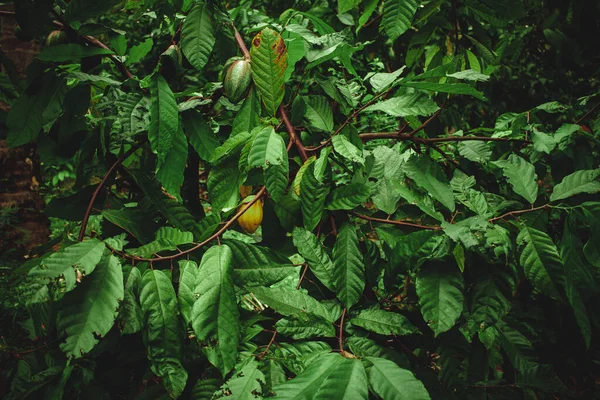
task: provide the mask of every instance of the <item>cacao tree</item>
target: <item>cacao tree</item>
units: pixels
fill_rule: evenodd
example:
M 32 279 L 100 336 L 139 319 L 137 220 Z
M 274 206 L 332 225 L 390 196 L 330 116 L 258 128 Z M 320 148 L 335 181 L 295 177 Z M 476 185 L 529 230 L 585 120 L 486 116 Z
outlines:
M 11 109 L 2 116 L 3 137 L 11 148 L 37 143 L 42 166 L 74 165 L 71 186 L 47 191 L 45 214 L 51 219 L 52 237 L 7 275 L 2 315 L 16 323 L 3 332 L 5 398 L 83 398 L 476 399 L 595 398 L 599 397 L 598 288 L 600 262 L 600 186 L 597 49 L 580 29 L 600 34 L 596 2 L 453 0 L 278 1 L 130 0 L 33 0 L 13 3 L 21 32 L 46 44 L 24 79 L 12 75 L 5 59 L 0 94 Z

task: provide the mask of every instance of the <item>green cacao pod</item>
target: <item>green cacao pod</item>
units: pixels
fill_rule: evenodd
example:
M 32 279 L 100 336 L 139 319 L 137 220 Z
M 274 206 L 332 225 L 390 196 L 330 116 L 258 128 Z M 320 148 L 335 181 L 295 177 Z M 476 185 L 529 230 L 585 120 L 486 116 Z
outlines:
M 228 68 L 224 77 L 224 92 L 226 97 L 233 103 L 237 103 L 246 96 L 252 80 L 251 77 L 251 66 L 249 61 L 243 59 L 234 61 Z
M 59 30 L 54 30 L 47 36 L 46 41 L 46 46 L 49 47 L 58 45 L 63 44 L 67 44 L 69 41 L 67 33 L 63 31 Z

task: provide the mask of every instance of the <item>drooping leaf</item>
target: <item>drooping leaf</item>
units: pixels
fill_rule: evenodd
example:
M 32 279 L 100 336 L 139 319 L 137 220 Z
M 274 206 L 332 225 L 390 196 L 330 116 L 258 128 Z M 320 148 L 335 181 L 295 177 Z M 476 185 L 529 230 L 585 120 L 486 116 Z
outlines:
M 488 144 L 484 142 L 478 141 L 464 141 L 459 144 L 459 154 L 471 161 L 479 163 L 489 161 L 492 151 Z
M 114 324 L 119 303 L 124 297 L 123 276 L 120 263 L 117 258 L 111 255 L 104 255 L 94 270 L 94 273 L 88 278 L 74 291 L 65 296 L 63 300 L 64 304 L 59 313 L 57 329 L 60 333 L 65 332 L 67 336 L 65 342 L 61 344 L 61 348 L 69 358 L 80 358 L 93 349 L 101 337 L 107 334 Z
M 343 303 L 346 308 L 350 308 L 359 301 L 365 286 L 365 268 L 364 261 L 359 246 L 359 241 L 354 226 L 348 223 L 344 223 L 339 230 L 333 250 L 332 256 L 333 260 L 333 271 L 334 285 L 338 299 Z
M 288 177 L 289 173 L 289 164 L 287 158 L 287 153 L 285 153 L 285 159 L 281 165 L 272 165 L 267 168 L 264 173 L 265 177 L 265 185 L 270 196 L 277 203 L 284 195 L 289 183 Z
M 176 139 L 175 138 L 179 131 L 179 124 L 177 104 L 174 95 L 165 79 L 160 74 L 155 73 L 150 81 L 150 91 L 152 100 L 151 111 L 151 121 L 148 134 L 148 138 L 153 152 L 157 155 L 157 169 L 158 171 L 167 158 Z M 179 138 L 177 138 L 177 149 L 181 147 Z
M 416 289 L 423 317 L 434 332 L 434 335 L 437 336 L 453 327 L 462 312 L 464 299 L 463 294 L 464 281 L 462 275 L 459 270 L 451 265 L 446 265 L 435 264 L 422 267 L 417 278 Z
M 405 172 L 417 185 L 427 191 L 430 195 L 441 203 L 453 213 L 455 209 L 454 198 L 451 187 L 447 184 L 447 179 L 438 166 L 425 157 L 416 157 L 412 156 L 405 164 Z
M 251 88 L 250 92 L 244 101 L 233 122 L 231 136 L 235 136 L 243 132 L 251 132 L 255 127 L 259 125 L 259 120 L 261 109 L 260 99 L 255 88 Z
M 220 144 L 217 138 L 207 121 L 205 121 L 201 114 L 196 112 L 187 112 L 183 114 L 183 127 L 191 145 L 192 145 L 202 160 L 208 161 L 216 149 Z
M 403 369 L 393 362 L 382 358 L 370 357 L 365 358 L 374 365 L 369 369 L 369 382 L 374 391 L 383 399 L 406 400 L 430 400 L 429 394 L 422 383 L 409 370 Z
M 393 42 L 406 31 L 411 27 L 413 18 L 417 10 L 418 4 L 415 0 L 386 0 L 384 3 L 383 15 L 381 27 L 392 41 Z
M 325 201 L 330 189 L 328 184 L 319 181 L 315 175 L 315 163 L 310 163 L 304 172 L 300 185 L 300 190 L 301 210 L 305 228 L 312 231 L 320 222 L 323 215 Z
M 194 293 L 197 278 L 199 270 L 198 266 L 194 261 L 187 260 L 179 262 L 180 273 L 178 295 L 177 293 L 179 309 L 187 326 L 191 321 L 191 316 L 193 305 L 196 300 Z
M 332 132 L 334 125 L 332 109 L 327 99 L 323 96 L 306 96 L 302 98 L 305 100 L 306 110 L 304 116 L 312 127 L 319 131 L 328 132 Z
M 515 284 L 514 277 L 507 271 L 498 270 L 483 279 L 477 281 L 470 291 L 471 295 L 471 306 L 472 318 L 480 329 L 484 329 L 495 324 L 499 321 L 507 314 L 510 309 L 511 303 L 510 301 Z
M 294 228 L 292 236 L 294 245 L 308 264 L 313 273 L 325 287 L 332 291 L 335 291 L 336 278 L 335 267 L 328 254 L 326 253 L 318 239 L 311 231 L 300 227 Z
M 188 142 L 182 128 L 182 124 L 178 124 L 177 130 L 173 132 L 171 146 L 166 155 L 164 160 L 156 172 L 156 176 L 166 191 L 180 201 L 182 201 L 180 190 L 184 180 L 184 172 L 187 160 L 188 152 Z
M 209 59 L 216 39 L 214 31 L 212 10 L 210 5 L 204 2 L 198 2 L 193 7 L 186 18 L 181 31 L 181 46 L 183 53 L 193 67 L 201 71 Z
M 123 269 L 125 281 L 124 286 L 124 298 L 119 311 L 119 318 L 123 334 L 132 334 L 141 330 L 143 321 L 142 320 L 142 312 L 138 300 L 142 276 L 138 268 L 129 266 Z
M 257 133 L 252 144 L 248 157 L 248 163 L 249 167 L 259 167 L 265 169 L 271 166 L 277 166 L 287 162 L 288 158 L 285 144 L 282 137 L 270 126 L 266 126 Z
M 398 313 L 376 309 L 369 309 L 361 311 L 357 316 L 353 317 L 349 320 L 351 324 L 382 335 L 398 335 L 398 336 L 414 334 L 419 332 L 417 328 L 404 316 Z
M 538 190 L 537 181 L 537 175 L 534 166 L 522 158 L 512 153 L 507 160 L 502 160 L 493 162 L 491 163 L 501 168 L 502 168 L 504 176 L 506 177 L 513 188 L 514 191 L 532 204 L 534 203 L 537 197 Z
M 240 172 L 238 168 L 237 160 L 233 160 L 217 165 L 210 171 L 207 184 L 212 206 L 214 210 L 219 211 L 226 208 L 230 208 L 236 206 L 239 199 L 239 189 L 245 178 Z
M 266 109 L 271 116 L 275 115 L 284 95 L 284 78 L 287 67 L 287 50 L 284 42 L 279 33 L 269 28 L 265 28 L 254 37 L 250 51 L 252 66 L 252 78 L 258 90 Z
M 332 142 L 335 152 L 339 154 L 346 159 L 352 162 L 363 164 L 365 160 L 360 149 L 353 144 L 350 140 L 343 135 L 340 134 L 333 137 Z
M 563 199 L 582 193 L 595 193 L 600 192 L 600 180 L 597 179 L 600 175 L 600 169 L 593 170 L 580 170 L 564 177 L 562 181 L 555 186 L 550 197 L 551 201 L 563 200 Z
M 212 247 L 203 255 L 196 283 L 195 293 L 198 298 L 194 303 L 191 316 L 193 329 L 197 337 L 204 345 L 204 351 L 210 362 L 218 368 L 224 377 L 234 366 L 237 358 L 240 335 L 239 316 L 233 283 L 232 268 L 232 250 L 226 245 Z
M 180 324 L 177 317 L 177 298 L 171 282 L 171 279 L 165 271 L 149 269 L 143 274 L 139 298 L 144 320 L 144 333 L 143 338 L 152 371 L 158 376 L 162 378 L 162 384 L 173 398 L 177 398 L 183 391 L 186 385 L 188 373 L 181 363 L 182 338 L 183 334 L 180 329 Z

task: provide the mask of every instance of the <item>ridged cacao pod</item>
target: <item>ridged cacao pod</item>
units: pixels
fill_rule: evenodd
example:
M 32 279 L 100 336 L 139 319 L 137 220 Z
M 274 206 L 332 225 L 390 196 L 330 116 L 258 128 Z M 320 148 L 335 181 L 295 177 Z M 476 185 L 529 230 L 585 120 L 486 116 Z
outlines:
M 251 71 L 251 66 L 249 61 L 243 59 L 234 61 L 228 68 L 224 77 L 224 92 L 226 97 L 233 103 L 237 103 L 246 96 L 252 80 Z
M 263 205 L 261 200 L 258 200 L 247 210 L 237 219 L 238 223 L 243 230 L 252 235 L 258 228 L 262 222 L 263 216 Z M 245 199 L 245 203 L 246 203 L 252 199 L 252 196 Z M 246 205 L 244 203 L 237 209 L 240 210 Z
M 69 40 L 67 33 L 61 30 L 54 30 L 47 36 L 46 41 L 46 47 L 57 46 L 55 45 L 66 44 L 70 41 Z

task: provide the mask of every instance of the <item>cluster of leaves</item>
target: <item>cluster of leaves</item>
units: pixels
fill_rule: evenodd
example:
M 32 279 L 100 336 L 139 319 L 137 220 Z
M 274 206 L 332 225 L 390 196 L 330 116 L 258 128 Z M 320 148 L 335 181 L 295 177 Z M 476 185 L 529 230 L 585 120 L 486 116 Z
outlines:
M 37 141 L 47 163 L 71 160 L 75 166 L 74 194 L 52 199 L 45 213 L 74 222 L 13 274 L 26 316 L 21 327 L 44 346 L 21 357 L 12 370 L 10 398 L 120 396 L 147 398 L 275 398 L 492 399 L 598 395 L 595 385 L 598 354 L 598 269 L 600 265 L 600 172 L 597 135 L 567 117 L 582 110 L 553 101 L 517 110 L 486 104 L 492 86 L 519 57 L 527 35 L 544 27 L 527 23 L 543 7 L 541 2 L 472 0 L 461 2 L 398 0 L 338 1 L 335 11 L 325 3 L 310 7 L 301 0 L 279 11 L 279 2 L 246 1 L 226 7 L 218 1 L 35 1 L 16 3 L 20 27 L 40 39 L 57 26 L 66 32 L 71 42 L 44 48 L 22 82 L 12 74 L 2 75 L 2 98 L 13 106 L 3 120 L 11 147 Z M 222 97 L 222 67 L 237 52 L 251 61 L 253 87 L 238 105 Z M 261 230 L 251 236 L 236 226 L 235 220 L 257 201 L 265 204 Z M 113 22 L 126 20 L 132 31 L 117 29 Z M 254 193 L 253 201 L 244 203 L 241 189 Z M 487 109 L 493 120 L 471 114 Z

